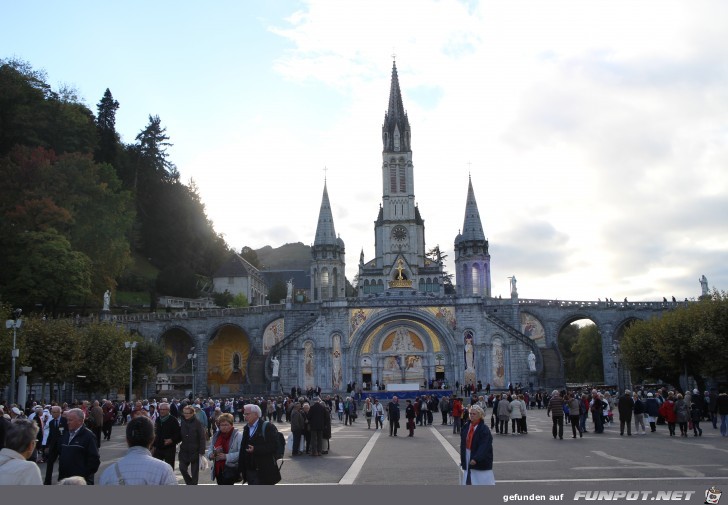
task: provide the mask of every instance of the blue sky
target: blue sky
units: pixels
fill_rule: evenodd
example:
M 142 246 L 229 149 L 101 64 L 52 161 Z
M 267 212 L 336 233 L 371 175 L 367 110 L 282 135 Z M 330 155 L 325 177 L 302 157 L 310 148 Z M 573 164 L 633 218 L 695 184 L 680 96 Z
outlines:
M 381 126 L 388 96 L 392 54 L 396 54 L 404 103 L 411 121 L 416 197 L 426 225 L 427 246 L 439 245 L 452 257 L 453 240 L 462 225 L 469 172 L 472 179 L 492 257 L 493 294 L 508 295 L 508 276 L 516 274 L 521 298 L 661 300 L 663 296 L 689 299 L 700 294 L 698 277 L 705 273 L 711 286 L 726 290 L 728 277 L 728 38 L 724 35 L 728 9 L 724 2 L 604 2 L 348 1 L 140 2 L 4 2 L 0 58 L 18 57 L 47 72 L 50 85 L 70 84 L 93 111 L 107 86 L 120 103 L 116 127 L 126 142 L 132 142 L 151 114 L 158 114 L 172 139 L 171 157 L 186 182 L 194 178 L 215 227 L 235 249 L 313 241 L 326 168 L 336 229 L 347 245 L 347 277 L 354 278 L 361 249 L 369 260 L 374 254 L 373 225 L 381 198 Z

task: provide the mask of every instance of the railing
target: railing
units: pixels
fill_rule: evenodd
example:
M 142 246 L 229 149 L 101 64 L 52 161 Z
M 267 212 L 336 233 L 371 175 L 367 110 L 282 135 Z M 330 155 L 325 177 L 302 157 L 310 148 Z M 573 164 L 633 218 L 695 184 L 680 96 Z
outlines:
M 299 336 L 313 327 L 320 317 L 315 316 L 281 340 L 272 346 L 266 358 L 264 368 L 264 373 L 267 380 L 270 381 L 272 377 L 268 370 L 272 357 L 277 355 L 282 349 L 286 347 L 292 342 L 296 340 Z
M 125 323 L 130 322 L 153 321 L 171 321 L 181 319 L 206 318 L 213 317 L 230 317 L 243 316 L 251 314 L 263 314 L 261 313 L 280 311 L 286 307 L 282 304 L 272 304 L 241 308 L 210 309 L 198 310 L 184 310 L 172 312 L 158 312 L 122 315 L 112 315 L 109 319 L 113 322 Z
M 518 299 L 519 305 L 525 305 L 547 307 L 570 308 L 576 308 L 621 309 L 669 309 L 687 305 L 692 302 L 686 300 L 682 302 L 676 301 L 657 301 L 637 302 L 621 301 L 623 302 L 605 301 L 579 301 L 557 300 L 535 299 Z

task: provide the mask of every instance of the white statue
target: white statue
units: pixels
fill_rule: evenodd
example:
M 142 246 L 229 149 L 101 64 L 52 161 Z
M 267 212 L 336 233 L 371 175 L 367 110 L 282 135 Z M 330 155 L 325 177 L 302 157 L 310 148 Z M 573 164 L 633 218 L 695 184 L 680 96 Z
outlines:
M 705 275 L 703 274 L 699 281 L 701 285 L 702 292 L 702 296 L 708 295 L 709 294 L 708 281 Z
M 511 290 L 511 294 L 513 295 L 517 295 L 516 280 L 516 278 L 514 274 L 510 279 Z
M 271 359 L 272 367 L 272 376 L 274 377 L 278 377 L 279 375 L 279 369 L 280 363 L 276 356 L 272 356 L 274 357 Z
M 287 281 L 287 300 L 292 300 L 293 290 L 293 278 L 292 278 Z
M 474 368 L 473 353 L 473 345 L 471 339 L 467 339 L 465 343 L 465 350 L 466 370 L 470 370 Z
M 107 288 L 103 296 L 104 303 L 103 301 L 103 310 L 105 311 L 109 311 L 110 309 L 110 292 Z
M 528 356 L 528 360 L 529 370 L 532 372 L 536 372 L 536 357 L 532 350 Z

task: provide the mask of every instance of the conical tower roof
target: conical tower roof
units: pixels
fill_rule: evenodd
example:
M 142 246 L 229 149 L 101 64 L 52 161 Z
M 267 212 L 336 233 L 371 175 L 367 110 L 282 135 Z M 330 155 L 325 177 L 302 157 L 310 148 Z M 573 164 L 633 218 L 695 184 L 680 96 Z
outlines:
M 471 178 L 469 176 L 469 182 L 464 221 L 462 232 L 459 236 L 460 240 L 467 241 L 485 241 L 485 236 L 483 230 L 482 224 L 478 209 L 477 202 L 475 197 Z
M 335 231 L 332 213 L 328 195 L 326 182 L 325 182 L 320 210 L 314 244 L 314 246 L 327 245 L 337 245 L 337 236 Z

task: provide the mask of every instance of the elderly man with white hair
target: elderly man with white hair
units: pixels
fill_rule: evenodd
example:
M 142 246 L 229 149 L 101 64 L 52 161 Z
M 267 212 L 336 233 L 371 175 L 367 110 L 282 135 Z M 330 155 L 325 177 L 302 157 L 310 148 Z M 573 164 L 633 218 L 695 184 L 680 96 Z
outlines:
M 155 420 L 155 424 L 154 457 L 162 460 L 166 462 L 174 469 L 175 464 L 176 448 L 182 439 L 180 426 L 178 420 L 171 415 L 170 410 L 170 404 L 163 402 L 158 405 L 159 417 Z
M 94 484 L 94 475 L 98 470 L 100 463 L 99 452 L 95 435 L 84 425 L 84 412 L 77 407 L 66 412 L 66 418 L 68 429 L 62 434 L 59 461 L 59 470 L 58 479 L 61 480 L 67 477 L 80 476 L 84 478 L 89 485 Z

